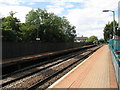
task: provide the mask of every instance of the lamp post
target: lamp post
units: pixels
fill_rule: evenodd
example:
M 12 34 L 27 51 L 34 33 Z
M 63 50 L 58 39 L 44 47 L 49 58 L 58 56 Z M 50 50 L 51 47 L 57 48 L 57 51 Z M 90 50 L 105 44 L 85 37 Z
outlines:
M 103 10 L 103 12 L 113 12 L 113 39 L 115 39 L 115 11 L 109 10 Z M 113 45 L 114 45 L 115 44 L 113 40 Z M 113 46 L 114 48 L 115 50 L 115 47 Z

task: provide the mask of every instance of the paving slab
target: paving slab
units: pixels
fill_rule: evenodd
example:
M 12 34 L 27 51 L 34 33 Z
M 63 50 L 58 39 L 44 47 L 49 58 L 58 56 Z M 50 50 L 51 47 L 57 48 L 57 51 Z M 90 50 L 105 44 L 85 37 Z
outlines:
M 109 45 L 105 45 L 99 49 L 95 52 L 89 57 L 81 64 L 79 65 L 71 71 L 56 82 L 48 88 L 118 88 L 116 79 L 114 71 L 114 68 L 112 63 L 112 59 L 109 47 L 107 46 Z

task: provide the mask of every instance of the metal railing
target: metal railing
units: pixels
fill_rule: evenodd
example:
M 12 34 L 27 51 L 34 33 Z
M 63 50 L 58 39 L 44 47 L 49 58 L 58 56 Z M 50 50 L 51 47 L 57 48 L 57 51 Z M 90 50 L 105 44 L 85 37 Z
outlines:
M 114 66 L 116 78 L 118 83 L 118 87 L 120 88 L 120 60 L 118 56 L 114 50 L 112 46 L 109 45 L 112 56 L 112 61 Z

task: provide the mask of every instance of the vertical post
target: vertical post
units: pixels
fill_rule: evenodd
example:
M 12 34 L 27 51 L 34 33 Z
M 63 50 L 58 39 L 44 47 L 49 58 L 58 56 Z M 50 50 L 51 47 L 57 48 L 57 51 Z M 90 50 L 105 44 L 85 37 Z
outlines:
M 109 10 L 103 10 L 103 12 L 113 12 L 113 48 L 115 51 L 115 11 Z
M 113 36 L 114 42 L 113 46 L 114 45 L 113 47 L 115 51 L 116 43 L 115 38 L 116 40 L 115 31 L 115 11 L 111 11 L 113 12 L 113 34 L 114 38 Z
M 2 63 L 2 18 L 0 18 L 0 62 Z M 0 74 L 2 77 L 2 65 L 1 63 L 0 66 Z M 1 80 L 3 78 L 1 77 L 0 77 Z

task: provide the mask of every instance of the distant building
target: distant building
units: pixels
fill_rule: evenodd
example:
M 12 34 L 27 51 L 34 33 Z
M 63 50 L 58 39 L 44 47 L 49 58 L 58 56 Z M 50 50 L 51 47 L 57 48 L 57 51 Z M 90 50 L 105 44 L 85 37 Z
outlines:
M 75 42 L 85 42 L 88 38 L 89 37 L 85 37 L 81 36 L 83 37 L 77 37 L 75 38 Z

